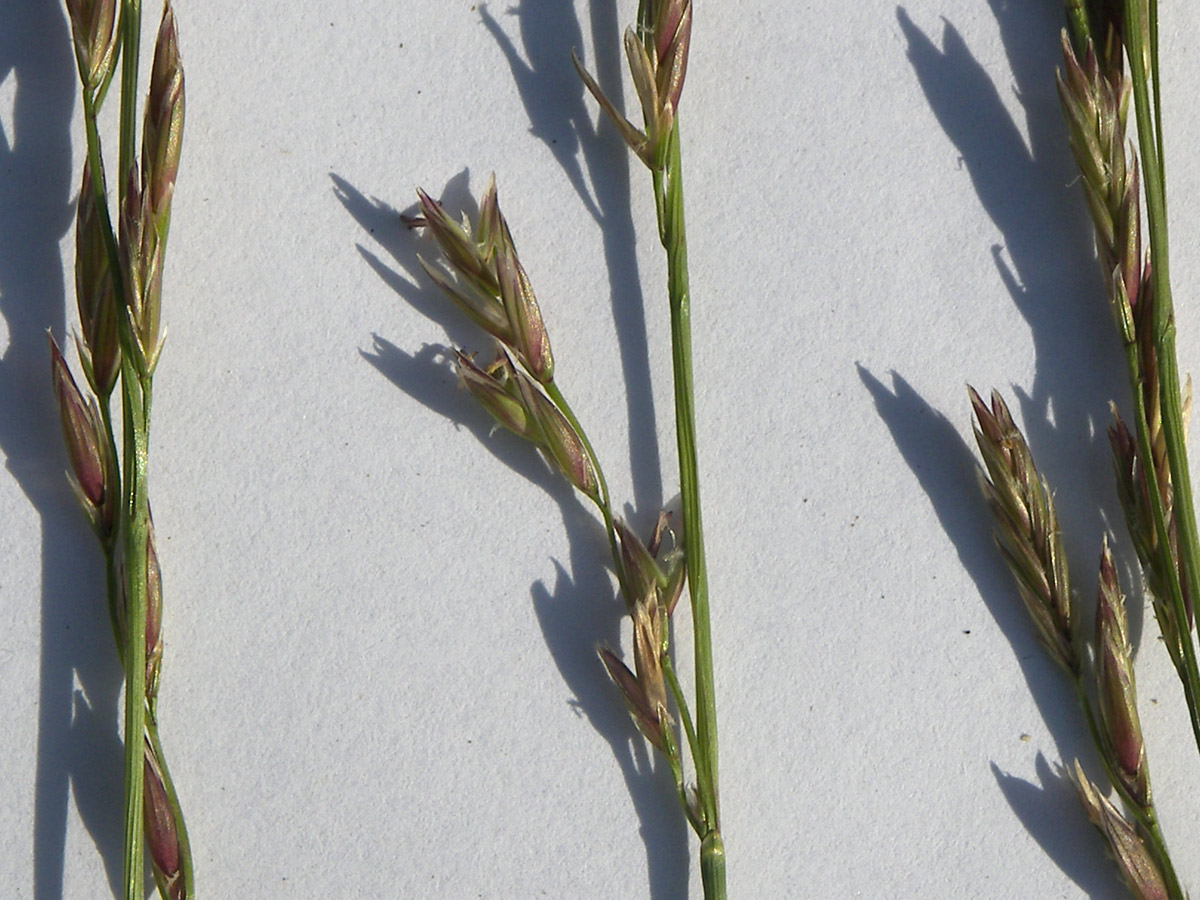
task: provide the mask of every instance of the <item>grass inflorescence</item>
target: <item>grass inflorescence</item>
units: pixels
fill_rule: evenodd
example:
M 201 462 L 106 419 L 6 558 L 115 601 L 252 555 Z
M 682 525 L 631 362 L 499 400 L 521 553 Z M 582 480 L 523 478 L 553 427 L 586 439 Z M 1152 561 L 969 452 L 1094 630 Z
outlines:
M 716 707 L 707 575 L 699 490 L 690 325 L 690 302 L 678 110 L 686 74 L 692 27 L 692 0 L 640 0 L 635 26 L 625 32 L 624 47 L 643 116 L 640 128 L 629 121 L 575 56 L 576 70 L 631 150 L 648 168 L 657 209 L 658 233 L 666 255 L 682 520 L 682 544 L 671 549 L 664 546 L 669 520 L 664 512 L 644 542 L 614 511 L 602 466 L 583 427 L 559 386 L 549 339 L 528 275 L 517 257 L 512 235 L 499 207 L 494 179 L 481 197 L 477 222 L 458 221 L 423 191 L 418 191 L 420 215 L 406 219 L 410 226 L 427 228 L 441 250 L 441 264 L 420 261 L 428 276 L 467 317 L 492 337 L 496 356 L 483 362 L 464 350 L 456 352 L 459 381 L 502 426 L 535 445 L 555 469 L 595 504 L 604 525 L 616 580 L 632 624 L 632 667 L 615 647 L 598 647 L 603 670 L 617 687 L 639 732 L 669 765 L 682 810 L 700 840 L 700 872 L 706 900 L 724 900 L 726 893 L 724 851 L 718 790 Z M 676 675 L 669 621 L 686 589 L 692 616 L 695 693 L 689 700 Z
M 147 488 L 149 438 L 153 377 L 163 342 L 160 311 L 164 259 L 181 148 L 184 113 L 184 84 L 176 20 L 168 0 L 157 32 L 141 129 L 140 160 L 135 152 L 141 12 L 139 0 L 67 0 L 81 87 L 87 145 L 76 219 L 76 292 L 80 329 L 76 347 L 85 382 L 82 390 L 56 342 L 51 338 L 51 369 L 75 490 L 104 554 L 110 620 L 125 674 L 125 757 L 123 889 L 125 900 L 144 898 L 144 860 L 147 852 L 158 891 L 164 900 L 189 900 L 194 897 L 193 870 L 186 826 L 158 733 L 158 702 L 163 654 L 162 578 Z M 119 82 L 117 202 L 111 210 L 99 125 L 99 112 L 114 79 Z M 119 423 L 113 420 L 114 394 L 119 408 Z
M 1115 403 L 1109 434 L 1117 486 L 1129 534 L 1142 568 L 1144 593 L 1153 607 L 1166 650 L 1180 679 L 1196 742 L 1200 749 L 1200 685 L 1194 637 L 1193 600 L 1200 595 L 1200 552 L 1184 439 L 1191 387 L 1181 388 L 1175 349 L 1175 324 L 1170 290 L 1158 51 L 1157 4 L 1152 0 L 1069 0 L 1062 41 L 1063 65 L 1056 80 L 1069 140 L 1094 228 L 1096 248 L 1108 302 L 1124 352 L 1132 402 L 1132 414 L 1122 418 Z M 1106 537 L 1101 547 L 1094 632 L 1084 631 L 1079 601 L 1070 584 L 1052 493 L 1037 471 L 1030 450 L 998 393 L 988 406 L 971 390 L 978 442 L 985 466 L 984 491 L 993 513 L 997 541 L 1047 653 L 1069 677 L 1104 771 L 1102 781 L 1092 781 L 1076 759 L 1069 772 L 1087 817 L 1100 830 L 1128 888 L 1136 898 L 1182 900 L 1186 895 L 1174 869 L 1153 801 L 1146 745 L 1138 715 L 1133 656 L 1128 634 L 1126 603 Z M 1130 112 L 1137 124 L 1137 145 L 1130 140 Z M 1115 790 L 1119 803 L 1108 800 L 1105 784 Z

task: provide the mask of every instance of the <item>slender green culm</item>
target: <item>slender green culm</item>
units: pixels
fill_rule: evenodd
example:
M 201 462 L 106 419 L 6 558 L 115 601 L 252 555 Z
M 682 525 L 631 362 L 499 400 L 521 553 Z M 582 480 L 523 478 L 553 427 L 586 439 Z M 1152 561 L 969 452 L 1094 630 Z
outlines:
M 118 205 L 123 208 L 128 190 L 127 180 L 133 167 L 136 142 L 136 119 L 137 85 L 141 32 L 141 0 L 121 0 L 122 66 L 121 80 L 118 171 Z
M 656 205 L 660 213 L 660 233 L 667 255 L 677 440 L 685 550 L 688 572 L 688 587 L 693 619 L 697 742 L 695 758 L 698 792 L 703 812 L 704 832 L 700 835 L 702 876 L 706 898 L 724 898 L 724 851 L 719 816 L 717 720 L 707 572 L 700 499 L 690 318 L 690 302 L 679 134 L 677 121 L 667 139 L 666 166 L 654 175 Z
M 138 737 L 145 732 L 145 638 L 147 615 L 144 586 L 148 574 L 143 550 L 148 524 L 148 512 L 145 491 L 148 427 L 140 386 L 123 390 L 123 423 L 126 436 L 124 462 L 126 500 L 122 504 L 125 538 L 124 555 L 127 578 L 124 588 L 126 616 L 124 661 L 126 673 L 125 698 L 125 781 L 124 880 L 126 900 L 141 900 L 145 893 L 141 885 L 143 864 L 144 772 L 144 749 Z M 127 358 L 122 364 L 122 382 L 130 378 L 136 386 L 131 363 Z
M 706 900 L 724 900 L 726 895 L 724 849 L 720 825 L 716 703 L 707 572 L 702 522 L 696 440 L 695 402 L 690 321 L 690 298 L 678 110 L 687 67 L 692 21 L 691 0 L 640 0 L 636 28 L 627 31 L 625 43 L 630 69 L 644 116 L 641 130 L 624 118 L 576 58 L 576 66 L 586 85 L 632 150 L 651 171 L 660 238 L 667 257 L 667 292 L 670 311 L 677 441 L 686 564 L 693 623 L 696 713 L 692 750 L 699 810 L 694 817 L 701 842 L 701 874 Z

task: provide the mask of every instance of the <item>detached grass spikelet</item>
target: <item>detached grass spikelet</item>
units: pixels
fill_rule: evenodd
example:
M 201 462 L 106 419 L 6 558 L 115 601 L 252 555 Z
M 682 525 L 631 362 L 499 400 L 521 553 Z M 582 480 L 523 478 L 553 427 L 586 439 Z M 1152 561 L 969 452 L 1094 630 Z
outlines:
M 100 97 L 114 70 L 120 34 L 118 26 L 118 0 L 65 0 L 70 20 L 80 78 L 84 89 L 96 97 L 96 107 L 100 105 Z
M 630 72 L 642 111 L 644 131 L 633 125 L 614 105 L 573 52 L 572 58 L 577 71 L 587 88 L 616 127 L 630 149 L 652 170 L 663 170 L 667 165 L 665 157 L 666 145 L 674 130 L 679 102 L 686 73 L 691 38 L 692 0 L 643 0 L 637 27 L 625 31 L 624 44 Z
M 1028 446 L 999 393 L 993 391 L 990 410 L 972 387 L 968 388 L 977 423 L 974 433 L 988 474 L 981 484 L 994 516 L 996 542 L 1017 583 L 1023 601 L 1049 654 L 1074 678 L 1082 668 L 1075 637 L 1075 617 L 1066 560 L 1051 492 L 1036 468 Z
M 518 359 L 522 367 L 540 383 L 549 384 L 553 378 L 553 361 L 548 334 L 528 276 L 518 257 L 509 227 L 500 210 L 493 175 L 480 203 L 479 220 L 473 234 L 469 221 L 458 223 L 447 214 L 440 204 L 418 187 L 417 194 L 422 216 L 406 219 L 409 227 L 427 227 L 439 246 L 445 263 L 454 278 L 422 258 L 419 263 L 435 283 L 470 319 L 490 334 Z

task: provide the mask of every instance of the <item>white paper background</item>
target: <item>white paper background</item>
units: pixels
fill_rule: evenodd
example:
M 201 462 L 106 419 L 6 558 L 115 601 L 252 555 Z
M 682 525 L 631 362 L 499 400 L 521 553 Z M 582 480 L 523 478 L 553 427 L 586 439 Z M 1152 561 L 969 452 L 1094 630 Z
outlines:
M 648 179 L 598 117 L 569 66 L 573 46 L 608 89 L 630 96 L 617 43 L 637 4 L 552 0 L 494 3 L 248 4 L 214 0 L 178 5 L 189 115 L 164 294 L 169 337 L 156 380 L 151 479 L 167 602 L 161 733 L 190 822 L 200 897 L 656 898 L 699 896 L 694 843 L 591 650 L 622 635 L 600 530 L 588 508 L 519 440 L 491 428 L 446 366 L 447 347 L 488 348 L 416 271 L 417 240 L 396 223 L 420 184 L 458 208 L 496 171 L 503 205 L 551 331 L 561 385 L 591 434 L 620 506 L 643 531 L 676 490 L 667 315 Z M 1079 592 L 1090 596 L 1101 533 L 1122 527 L 1104 437 L 1108 398 L 1128 396 L 1053 88 L 1061 12 L 1054 2 L 699 3 L 682 117 L 691 249 L 701 462 L 712 591 L 730 897 L 1120 897 L 1114 870 L 1054 767 L 1077 755 L 1096 763 L 1063 680 L 1041 653 L 991 541 L 974 482 L 965 382 L 1006 391 L 1057 494 Z M 67 488 L 43 335 L 73 328 L 71 215 L 84 144 L 64 12 L 41 0 L 9 0 L 0 9 L 0 444 L 0 722 L 0 882 L 7 897 L 103 897 L 120 880 L 120 678 L 104 608 L 101 559 Z M 1197 9 L 1164 3 L 1162 25 L 1173 257 L 1183 366 L 1200 366 L 1200 198 Z M 1150 615 L 1135 613 L 1142 708 L 1163 822 L 1185 879 L 1198 886 L 1197 762 L 1179 692 Z

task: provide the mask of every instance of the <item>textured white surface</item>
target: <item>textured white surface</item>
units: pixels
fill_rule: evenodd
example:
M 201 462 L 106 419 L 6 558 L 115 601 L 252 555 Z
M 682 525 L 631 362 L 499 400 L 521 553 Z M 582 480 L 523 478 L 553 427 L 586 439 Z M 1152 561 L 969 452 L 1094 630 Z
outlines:
M 573 46 L 609 89 L 625 84 L 616 42 L 636 3 L 535 0 L 498 4 L 361 2 L 345 7 L 215 1 L 178 4 L 189 110 L 164 295 L 169 335 L 156 383 L 151 479 L 167 597 L 162 740 L 188 811 L 201 897 L 655 898 L 699 897 L 693 842 L 590 650 L 622 633 L 600 531 L 589 512 L 519 440 L 490 430 L 443 362 L 447 346 L 487 347 L 417 273 L 415 240 L 396 225 L 419 184 L 457 205 L 496 171 L 503 205 L 550 327 L 561 383 L 593 438 L 619 503 L 642 530 L 676 490 L 667 316 L 648 180 L 597 119 L 568 62 Z M 1128 397 L 1053 90 L 1060 14 L 1054 2 L 698 3 L 682 116 L 691 248 L 701 465 L 713 596 L 730 897 L 1119 898 L 1113 870 L 1053 768 L 1065 757 L 1095 761 L 1060 676 L 1042 656 L 991 542 L 975 488 L 964 382 L 1006 390 L 1060 499 L 1070 561 L 1086 595 L 1105 522 L 1121 527 L 1103 435 L 1107 399 Z M 71 205 L 84 143 L 64 14 L 42 0 L 7 0 L 0 8 L 0 405 L 0 722 L 0 882 L 10 898 L 100 897 L 120 878 L 120 681 L 99 587 L 102 563 L 65 484 L 42 331 L 73 328 Z M 1167 142 L 1182 363 L 1200 366 L 1198 116 L 1200 10 L 1163 4 Z M 1138 616 L 1142 708 L 1165 827 L 1191 885 L 1199 885 L 1196 755 L 1151 615 Z

